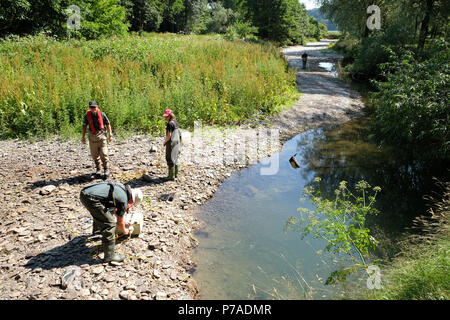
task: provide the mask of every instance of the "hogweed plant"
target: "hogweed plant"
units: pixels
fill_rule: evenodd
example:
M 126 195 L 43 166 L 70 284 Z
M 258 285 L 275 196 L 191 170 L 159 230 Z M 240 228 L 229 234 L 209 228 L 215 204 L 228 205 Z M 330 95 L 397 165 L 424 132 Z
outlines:
M 304 188 L 301 202 L 305 202 L 307 198 L 316 208 L 312 210 L 302 207 L 298 209 L 300 217 L 290 217 L 286 223 L 285 230 L 291 230 L 298 231 L 303 238 L 310 234 L 317 238 L 322 238 L 328 242 L 324 250 L 337 254 L 344 253 L 348 255 L 354 263 L 352 266 L 333 272 L 327 280 L 326 284 L 334 283 L 345 279 L 351 274 L 362 268 L 367 269 L 367 258 L 370 250 L 375 248 L 377 241 L 370 233 L 370 229 L 366 227 L 366 220 L 368 216 L 377 214 L 378 210 L 374 208 L 377 194 L 381 191 L 380 187 L 371 187 L 365 180 L 357 183 L 353 192 L 348 187 L 346 181 L 342 181 L 335 191 L 335 198 L 331 200 L 324 198 L 319 189 L 320 178 L 315 178 L 312 185 Z M 321 254 L 322 250 L 316 253 Z

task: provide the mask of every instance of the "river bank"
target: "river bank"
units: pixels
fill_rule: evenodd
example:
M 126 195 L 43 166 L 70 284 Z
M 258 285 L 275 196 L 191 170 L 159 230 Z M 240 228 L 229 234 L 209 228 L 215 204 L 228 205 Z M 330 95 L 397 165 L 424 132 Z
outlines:
M 258 124 L 248 124 L 228 129 L 209 127 L 202 128 L 201 133 L 187 134 L 181 157 L 180 177 L 174 182 L 163 182 L 160 178 L 167 174 L 162 144 L 163 138 L 146 135 L 136 135 L 128 139 L 114 141 L 109 146 L 112 179 L 142 188 L 145 199 L 136 209 L 144 212 L 144 229 L 140 236 L 120 242 L 115 249 L 128 257 L 119 267 L 103 264 L 96 249 L 100 242 L 89 239 L 92 226 L 89 213 L 81 206 L 78 198 L 81 188 L 94 181 L 90 176 L 94 169 L 87 147 L 76 141 L 64 141 L 58 138 L 34 142 L 15 140 L 0 141 L 1 177 L 3 181 L 0 187 L 0 236 L 0 299 L 144 299 L 195 299 L 199 290 L 189 272 L 195 263 L 191 259 L 191 249 L 198 243 L 192 232 L 201 226 L 193 213 L 194 209 L 210 199 L 223 181 L 233 172 L 276 152 L 283 142 L 298 133 L 316 127 L 339 124 L 362 115 L 363 104 L 358 93 L 343 82 L 330 76 L 318 63 L 339 59 L 339 55 L 320 51 L 328 46 L 329 40 L 306 45 L 284 48 L 283 53 L 291 66 L 298 69 L 297 82 L 302 95 L 295 105 L 276 116 Z M 268 134 L 265 142 L 272 147 L 262 151 L 254 133 L 258 132 L 277 132 L 280 143 L 267 143 L 274 135 Z M 300 70 L 301 54 L 306 51 L 309 57 L 307 70 Z M 160 195 L 175 193 L 174 201 L 162 201 Z M 68 274 L 72 275 L 70 283 L 63 282 Z M 263 152 L 248 152 L 255 149 Z

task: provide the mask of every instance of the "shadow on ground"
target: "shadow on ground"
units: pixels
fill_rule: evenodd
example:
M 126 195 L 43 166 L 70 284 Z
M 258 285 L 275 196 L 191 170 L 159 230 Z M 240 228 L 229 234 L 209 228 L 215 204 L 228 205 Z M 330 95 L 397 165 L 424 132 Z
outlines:
M 63 268 L 70 265 L 75 265 L 80 266 L 85 264 L 92 265 L 104 263 L 99 259 L 95 259 L 92 257 L 98 250 L 99 246 L 88 247 L 87 245 L 89 241 L 86 236 L 77 236 L 70 241 L 60 246 L 58 246 L 49 250 L 38 254 L 30 258 L 24 267 L 33 270 L 39 268 L 46 270 L 50 270 L 56 268 Z

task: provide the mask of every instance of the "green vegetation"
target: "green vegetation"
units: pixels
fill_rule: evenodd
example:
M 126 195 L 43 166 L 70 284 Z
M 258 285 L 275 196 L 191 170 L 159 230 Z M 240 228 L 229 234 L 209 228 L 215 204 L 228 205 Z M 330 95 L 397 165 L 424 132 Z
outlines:
M 337 26 L 332 23 L 327 16 L 323 14 L 320 12 L 320 8 L 313 8 L 315 9 L 308 10 L 308 14 L 316 19 L 320 22 L 324 24 L 329 31 L 338 32 Z
M 291 102 L 298 96 L 295 87 L 296 75 L 287 68 L 277 46 L 299 43 L 311 38 L 320 39 L 326 31 L 326 27 L 314 18 L 308 16 L 305 7 L 296 0 L 268 0 L 261 3 L 255 0 L 38 0 L 0 0 L 0 138 L 44 136 L 60 133 L 71 135 L 79 130 L 87 101 L 95 99 L 110 118 L 115 130 L 142 130 L 148 132 L 159 132 L 164 127 L 160 118 L 161 110 L 169 107 L 175 110 L 182 126 L 190 127 L 196 119 L 211 124 L 237 124 L 249 118 L 262 118 L 279 111 L 282 106 Z
M 165 32 L 191 34 L 208 34 L 212 33 L 227 34 L 228 38 L 252 39 L 257 37 L 284 45 L 300 43 L 309 38 L 320 39 L 321 35 L 326 32 L 326 27 L 313 17 L 309 17 L 304 5 L 295 0 L 266 0 L 262 2 L 258 0 L 69 0 L 35 0 L 0 0 L 0 37 L 12 34 L 19 35 L 35 34 L 42 32 L 61 38 L 72 37 L 90 39 L 124 35 L 127 31 L 146 32 Z M 78 19 L 79 28 L 73 28 L 72 22 Z M 77 10 L 66 10 L 75 5 Z
M 450 183 L 447 183 L 443 200 L 437 204 L 437 208 L 431 223 L 429 220 L 422 223 L 422 228 L 426 227 L 428 230 L 425 236 L 417 236 L 409 239 L 409 243 L 404 249 L 401 255 L 385 267 L 382 271 L 382 277 L 383 285 L 380 290 L 373 290 L 366 292 L 360 298 L 386 300 L 450 300 L 450 248 Z
M 316 208 L 312 210 L 303 207 L 299 208 L 300 218 L 296 217 L 292 217 L 287 221 L 285 229 L 297 230 L 304 237 L 311 233 L 313 234 L 314 238 L 321 238 L 327 241 L 326 251 L 331 251 L 336 254 L 343 253 L 347 254 L 354 263 L 352 266 L 333 272 L 327 280 L 325 284 L 332 284 L 346 279 L 349 275 L 362 268 L 367 268 L 367 258 L 370 249 L 374 250 L 377 243 L 376 239 L 370 234 L 370 230 L 365 225 L 367 217 L 372 215 L 376 215 L 378 211 L 373 207 L 375 202 L 377 193 L 382 190 L 377 186 L 372 189 L 374 195 L 368 195 L 371 187 L 366 181 L 361 181 L 356 184 L 354 193 L 348 188 L 346 180 L 341 182 L 338 189 L 335 190 L 335 200 L 329 200 L 323 197 L 320 190 L 320 178 L 315 178 L 313 185 L 304 188 L 303 193 Z M 304 197 L 302 201 L 307 200 Z
M 450 50 L 449 43 L 442 40 L 429 45 L 430 50 L 426 59 L 418 59 L 412 51 L 402 49 L 400 54 L 395 54 L 392 50 L 386 49 L 387 52 L 391 54 L 390 63 L 379 65 L 386 80 L 375 82 L 379 91 L 373 94 L 370 101 L 374 111 L 374 131 L 383 144 L 394 144 L 403 149 L 408 148 L 410 152 L 421 153 L 429 151 L 431 156 L 440 159 L 450 158 L 450 111 L 448 103 L 450 99 L 450 94 L 448 85 L 450 81 Z
M 264 117 L 280 110 L 283 105 L 289 103 L 298 96 L 295 86 L 295 72 L 288 69 L 277 47 L 269 44 L 258 44 L 226 41 L 221 36 L 188 36 L 169 34 L 161 34 L 142 37 L 136 36 L 120 37 L 91 41 L 79 40 L 57 41 L 50 37 L 41 36 L 4 40 L 0 42 L 0 134 L 1 138 L 41 136 L 58 133 L 68 134 L 81 132 L 81 125 L 89 100 L 95 99 L 111 120 L 115 130 L 142 130 L 148 132 L 158 132 L 164 129 L 162 114 L 164 109 L 169 108 L 174 110 L 182 127 L 192 126 L 195 120 L 201 120 L 205 123 L 226 125 L 239 123 L 251 117 Z
M 447 169 L 450 159 L 450 110 L 448 106 L 450 73 L 449 64 L 449 30 L 450 2 L 440 0 L 428 0 L 424 1 L 408 0 L 397 1 L 391 0 L 369 1 L 333 0 L 320 0 L 321 9 L 342 32 L 342 37 L 332 48 L 344 54 L 345 71 L 357 82 L 368 84 L 371 91 L 368 103 L 371 121 L 369 138 L 378 145 L 392 147 L 416 164 L 407 168 L 413 172 L 415 166 L 420 167 L 420 163 L 435 161 Z M 370 291 L 364 298 L 375 299 L 448 299 L 450 278 L 449 273 L 449 183 L 447 187 L 442 205 L 446 208 L 440 210 L 440 226 L 437 233 L 427 231 L 425 236 L 419 237 L 420 242 L 409 243 L 403 250 L 403 254 L 391 264 L 382 269 L 383 289 Z M 379 6 L 381 17 L 381 29 L 369 30 L 366 24 L 368 16 L 366 12 L 367 7 L 373 4 Z
M 449 98 L 448 85 L 450 77 L 449 61 L 449 26 L 450 6 L 448 1 L 434 0 L 421 1 L 411 0 L 398 1 L 386 0 L 372 2 L 368 1 L 330 0 L 321 0 L 321 11 L 327 14 L 343 33 L 341 40 L 332 48 L 345 54 L 343 64 L 353 80 L 370 84 L 369 88 L 376 93 L 369 95 L 369 104 L 371 108 L 373 121 L 373 138 L 380 144 L 391 145 L 404 150 L 408 150 L 415 159 L 420 153 L 440 159 L 450 160 L 450 121 L 448 104 Z M 381 29 L 369 30 L 366 24 L 367 18 L 366 9 L 371 3 L 380 7 Z

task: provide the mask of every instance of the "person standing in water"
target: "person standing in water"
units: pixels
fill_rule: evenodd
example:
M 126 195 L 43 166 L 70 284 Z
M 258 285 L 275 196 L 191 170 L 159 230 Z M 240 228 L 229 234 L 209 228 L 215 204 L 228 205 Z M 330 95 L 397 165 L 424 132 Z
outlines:
M 163 179 L 167 180 L 172 181 L 178 176 L 179 167 L 178 162 L 179 153 L 181 145 L 181 132 L 179 128 L 174 114 L 171 109 L 167 109 L 163 115 L 163 117 L 167 120 L 166 131 L 166 136 L 163 145 L 166 149 L 166 160 L 168 167 L 168 176 Z
M 305 51 L 305 53 L 303 53 L 301 57 L 302 57 L 303 67 L 303 69 L 306 69 L 306 67 L 308 55 Z

